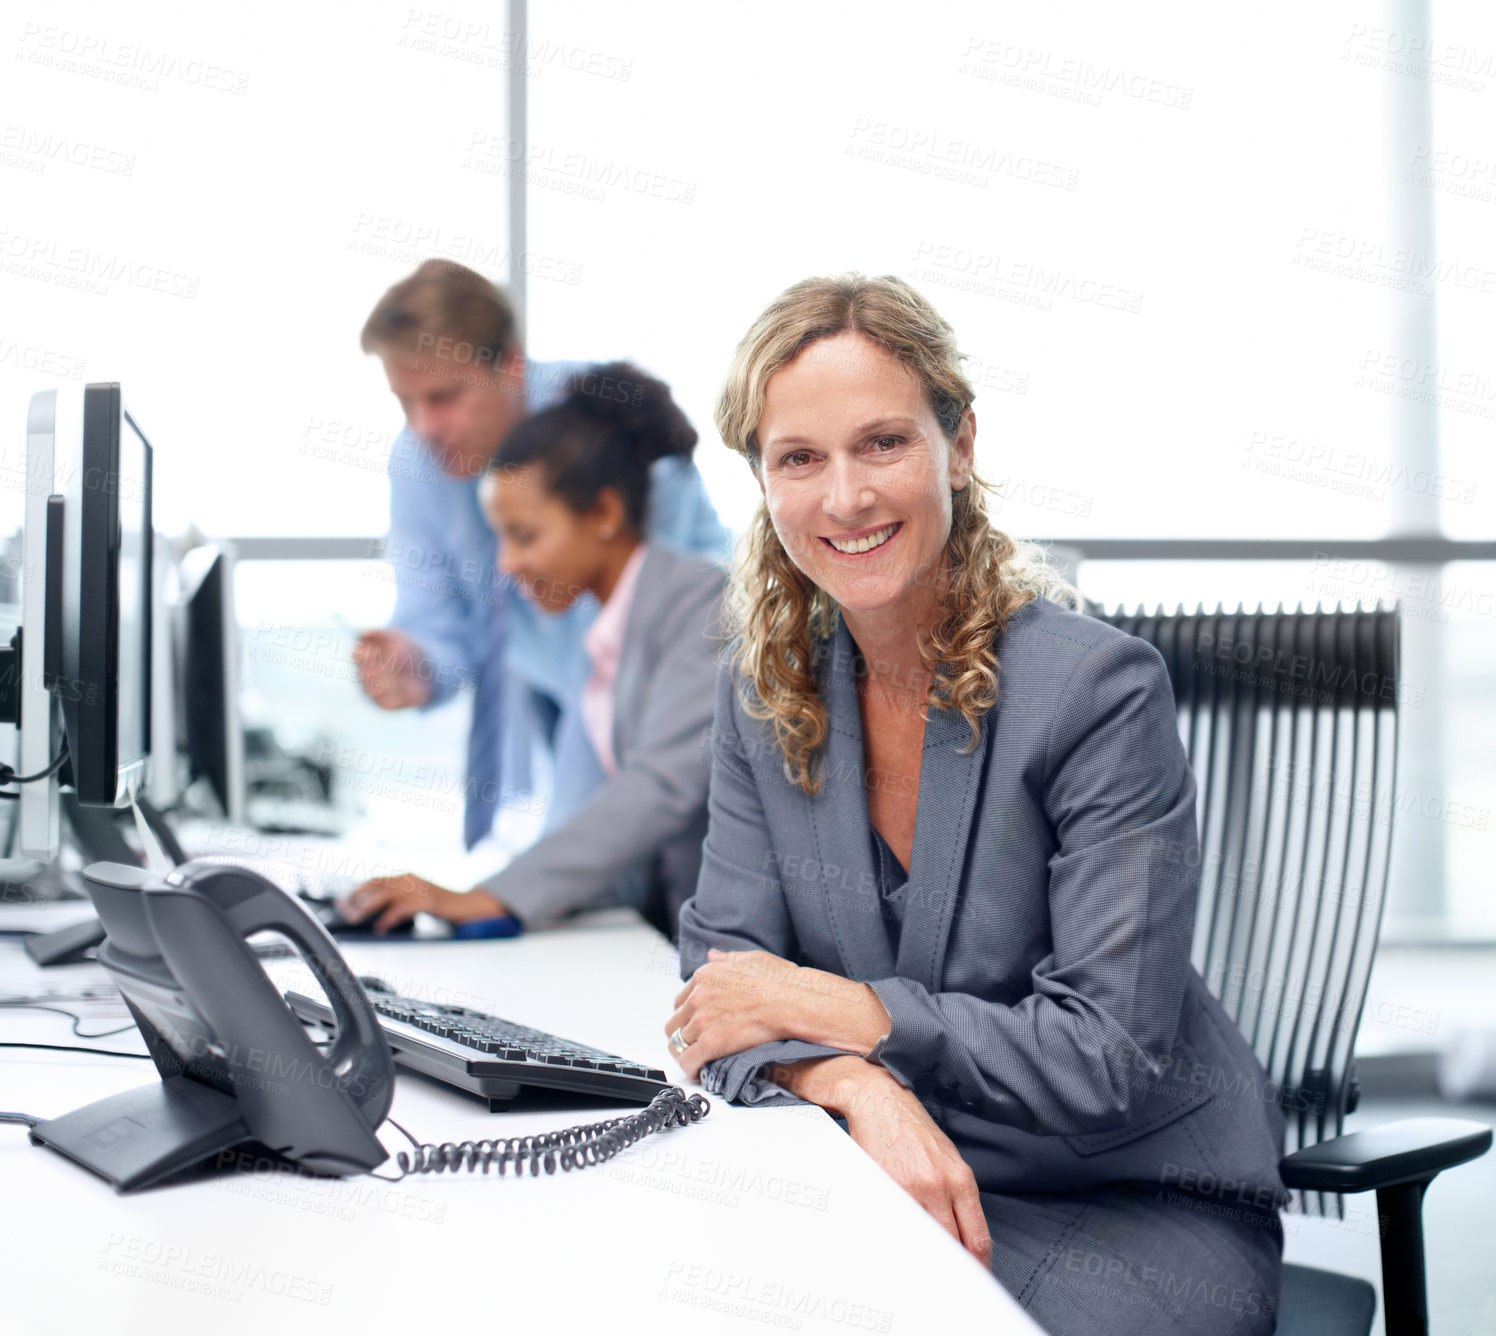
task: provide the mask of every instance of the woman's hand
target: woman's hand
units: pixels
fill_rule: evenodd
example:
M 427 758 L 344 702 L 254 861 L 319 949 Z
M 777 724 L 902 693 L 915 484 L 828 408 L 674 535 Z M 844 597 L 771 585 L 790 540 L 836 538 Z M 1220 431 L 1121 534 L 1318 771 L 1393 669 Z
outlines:
M 885 1069 L 860 1057 L 814 1059 L 769 1068 L 768 1077 L 789 1091 L 845 1117 L 851 1138 L 985 1267 L 990 1265 L 991 1241 L 974 1176 L 949 1138 L 935 1123 L 918 1099 Z
M 337 904 L 338 912 L 350 923 L 360 922 L 378 913 L 373 930 L 382 933 L 411 918 L 418 912 L 426 912 L 453 923 L 500 916 L 508 912 L 496 898 L 484 891 L 459 892 L 444 888 L 413 874 L 376 878 L 363 883 Z
M 667 1037 L 679 1031 L 688 1048 L 683 1051 L 671 1050 L 690 1081 L 696 1081 L 705 1062 L 773 1040 L 795 1038 L 857 1052 L 870 1051 L 889 1026 L 887 1012 L 870 987 L 824 971 L 798 966 L 767 951 L 727 952 L 711 948 L 707 963 L 698 968 L 674 1001 L 675 1010 L 665 1024 Z
M 690 1081 L 697 1082 L 701 1067 L 710 1060 L 794 1034 L 784 1026 L 793 1009 L 785 1004 L 801 968 L 766 951 L 724 952 L 711 948 L 706 963 L 698 968 L 674 1000 L 675 1009 L 664 1025 L 667 1038 L 679 1031 L 687 1046 L 682 1052 L 672 1042 L 671 1051 Z

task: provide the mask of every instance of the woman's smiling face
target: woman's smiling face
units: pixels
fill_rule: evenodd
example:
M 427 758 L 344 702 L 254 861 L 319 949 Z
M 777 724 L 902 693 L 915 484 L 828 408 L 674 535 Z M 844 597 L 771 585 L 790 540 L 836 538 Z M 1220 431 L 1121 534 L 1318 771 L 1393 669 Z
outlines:
M 970 482 L 976 421 L 968 409 L 953 441 L 943 433 L 918 374 L 896 356 L 859 334 L 848 331 L 814 342 L 767 380 L 763 410 L 755 434 L 760 450 L 759 482 L 777 535 L 794 564 L 847 612 L 867 614 L 903 608 L 922 625 L 920 614 L 937 600 L 952 516 L 952 493 Z

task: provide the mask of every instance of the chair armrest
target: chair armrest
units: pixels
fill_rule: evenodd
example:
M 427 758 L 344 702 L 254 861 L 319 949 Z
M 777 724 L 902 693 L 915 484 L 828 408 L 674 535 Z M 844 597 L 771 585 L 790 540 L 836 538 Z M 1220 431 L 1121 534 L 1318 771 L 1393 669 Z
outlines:
M 1429 1180 L 1440 1171 L 1483 1155 L 1492 1145 L 1492 1129 L 1482 1124 L 1459 1119 L 1419 1118 L 1398 1121 L 1332 1138 L 1280 1159 L 1280 1174 L 1287 1188 L 1348 1193 L 1376 1190 Z

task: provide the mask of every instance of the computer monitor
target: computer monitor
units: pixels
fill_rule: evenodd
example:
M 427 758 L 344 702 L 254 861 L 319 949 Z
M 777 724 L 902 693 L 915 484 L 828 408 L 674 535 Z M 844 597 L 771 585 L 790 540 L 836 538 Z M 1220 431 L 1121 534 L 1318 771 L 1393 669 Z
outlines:
M 151 520 L 151 446 L 123 402 L 118 383 L 84 386 L 81 468 L 63 477 L 63 559 L 58 689 L 77 800 L 84 806 L 127 807 L 145 785 L 150 751 L 151 610 L 154 533 Z
M 22 642 L 19 648 L 18 771 L 24 775 L 40 774 L 51 765 L 62 743 L 59 703 L 43 670 L 49 585 L 48 572 L 49 503 L 57 488 L 57 475 L 65 460 L 81 461 L 83 399 L 76 391 L 45 390 L 32 396 L 28 407 L 22 582 Z M 48 862 L 57 856 L 60 846 L 59 784 L 55 779 L 18 786 L 15 843 L 22 856 Z M 58 592 L 60 573 L 49 583 L 54 596 Z
M 238 706 L 240 643 L 234 605 L 234 553 L 227 544 L 193 548 L 182 557 L 180 572 L 182 582 L 180 698 L 183 704 L 182 730 L 185 735 L 189 780 L 205 779 L 229 823 L 243 823 L 245 804 L 244 736 Z
M 59 853 L 59 787 L 70 782 L 84 806 L 128 806 L 148 777 L 151 740 L 151 661 L 154 535 L 151 519 L 152 448 L 113 383 L 38 392 L 30 402 L 27 425 L 27 484 L 19 678 L 19 773 L 38 776 L 54 765 L 65 739 L 69 759 L 59 774 L 18 786 L 18 845 L 23 856 L 49 860 Z

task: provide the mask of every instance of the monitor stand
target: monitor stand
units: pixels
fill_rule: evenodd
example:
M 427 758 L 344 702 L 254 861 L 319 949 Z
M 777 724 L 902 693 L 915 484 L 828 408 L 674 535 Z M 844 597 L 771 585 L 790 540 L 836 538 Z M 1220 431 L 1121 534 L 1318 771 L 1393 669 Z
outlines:
M 115 824 L 114 809 L 83 807 L 72 793 L 62 793 L 62 813 L 87 863 L 108 862 L 135 865 L 139 860 Z M 25 939 L 25 951 L 38 966 L 48 966 L 77 963 L 84 959 L 87 951 L 101 944 L 106 936 L 102 925 L 96 918 L 47 933 L 33 934 Z M 145 821 L 176 865 L 187 861 L 185 853 L 166 821 L 164 814 L 145 799 L 138 799 L 137 804 Z
M 96 917 L 71 926 L 45 933 L 34 933 L 24 939 L 25 951 L 39 967 L 78 963 L 84 960 L 86 952 L 101 945 L 106 935 L 102 924 Z

